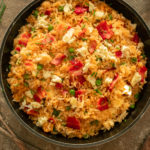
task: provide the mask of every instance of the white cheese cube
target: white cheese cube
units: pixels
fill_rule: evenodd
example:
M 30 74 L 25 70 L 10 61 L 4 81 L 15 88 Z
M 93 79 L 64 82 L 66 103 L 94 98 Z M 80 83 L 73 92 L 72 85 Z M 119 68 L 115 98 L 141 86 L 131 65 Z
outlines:
M 62 79 L 58 76 L 56 75 L 52 75 L 52 79 L 51 82 L 58 83 L 62 83 Z
M 67 13 L 69 13 L 71 11 L 72 7 L 72 5 L 67 3 L 68 4 L 65 4 L 64 8 L 64 12 Z
M 32 98 L 33 98 L 33 96 L 30 90 L 28 91 L 26 91 L 25 94 L 27 97 Z
M 37 126 L 42 127 L 44 123 L 46 123 L 48 119 L 47 117 L 38 117 L 38 120 L 36 124 Z
M 70 98 L 70 103 L 72 107 L 72 108 L 76 108 L 77 106 L 77 99 L 75 97 L 71 97 L 73 98 Z
M 95 14 L 96 17 L 99 18 L 105 17 L 105 13 L 102 11 L 96 11 Z
M 33 107 L 31 108 L 36 108 L 38 109 L 43 106 L 39 103 L 37 102 L 32 102 L 29 104 Z
M 124 89 L 123 94 L 131 96 L 132 92 L 131 87 L 129 85 L 125 85 L 124 87 L 125 91 Z
M 137 83 L 141 81 L 141 79 L 142 79 L 140 74 L 137 72 L 136 72 L 133 77 L 131 81 L 131 85 L 134 87 Z
M 87 81 L 90 83 L 91 83 L 92 86 L 95 87 L 96 79 L 90 75 L 87 77 Z
M 44 79 L 47 79 L 51 77 L 51 71 L 47 71 L 43 70 L 43 75 Z

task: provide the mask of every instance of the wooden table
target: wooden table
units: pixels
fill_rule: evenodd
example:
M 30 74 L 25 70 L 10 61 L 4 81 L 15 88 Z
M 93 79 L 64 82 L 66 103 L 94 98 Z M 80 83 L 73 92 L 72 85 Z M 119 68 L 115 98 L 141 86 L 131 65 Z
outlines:
M 10 110 L 7 105 L 3 97 L 1 91 L 0 93 L 0 113 L 1 113 L 3 117 L 4 123 L 6 123 L 15 134 L 17 138 L 21 139 L 23 142 L 24 148 L 20 148 L 23 149 L 36 150 L 40 149 L 45 150 L 69 150 L 69 148 L 61 148 L 57 146 L 47 143 L 29 132 L 20 124 L 14 115 Z M 122 136 L 113 141 L 98 147 L 92 148 L 92 150 L 102 150 L 100 149 L 107 150 L 136 150 L 140 148 L 146 136 L 149 135 L 150 131 L 150 118 L 149 116 L 150 112 L 150 108 L 149 108 L 141 119 L 137 122 L 135 126 Z M 2 24 L 0 24 L 0 46 L 3 39 L 3 37 L 8 27 L 15 17 L 25 6 L 29 4 L 33 0 L 4 0 L 6 4 L 7 8 L 4 15 L 2 20 Z M 150 27 L 150 0 L 123 0 L 126 2 L 134 8 L 142 17 L 145 21 L 148 26 Z M 14 141 L 11 135 L 7 133 L 3 130 L 1 130 L 0 133 L 0 150 L 17 150 L 19 149 L 18 145 Z M 3 129 L 7 128 L 1 123 L 0 124 L 0 128 L 1 126 Z M 90 147 L 89 150 L 91 149 Z

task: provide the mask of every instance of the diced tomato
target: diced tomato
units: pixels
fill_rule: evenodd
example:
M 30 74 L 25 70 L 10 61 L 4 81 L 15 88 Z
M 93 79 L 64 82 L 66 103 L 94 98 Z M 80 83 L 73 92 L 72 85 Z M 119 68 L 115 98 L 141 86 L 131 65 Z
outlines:
M 116 57 L 121 58 L 122 56 L 122 51 L 116 51 L 115 53 Z
M 46 92 L 43 88 L 42 90 L 42 87 L 38 87 L 37 90 L 38 91 L 34 94 L 34 98 L 37 102 L 41 102 L 42 99 L 46 97 Z
M 138 44 L 139 42 L 139 37 L 137 33 L 135 33 L 132 39 L 132 41 Z
M 75 97 L 78 98 L 78 96 L 82 94 L 83 92 L 80 90 L 76 91 L 75 92 Z
M 77 79 L 80 83 L 81 84 L 82 84 L 86 81 L 83 75 L 79 75 L 78 74 Z
M 61 64 L 62 62 L 66 57 L 64 54 L 59 54 L 61 53 L 57 54 L 53 60 L 50 62 L 54 65 L 56 65 L 56 66 Z
M 42 42 L 43 45 L 48 44 L 52 44 L 50 43 L 54 42 L 55 38 L 52 36 L 48 34 L 47 35 L 47 36 Z
M 102 97 L 104 98 L 100 98 L 98 102 L 98 108 L 100 111 L 104 111 L 104 110 L 108 109 L 108 101 L 106 97 Z
M 96 51 L 97 44 L 96 40 L 91 40 L 93 41 L 90 41 L 89 45 L 89 49 L 88 49 L 90 54 L 94 53 L 95 49 Z
M 144 66 L 139 69 L 139 75 L 140 73 L 142 80 L 141 78 L 141 82 L 144 82 L 145 76 L 145 72 L 146 74 L 147 68 Z
M 18 40 L 20 41 L 18 41 L 19 45 L 22 45 L 26 47 L 27 46 L 27 42 L 29 41 Z
M 49 16 L 51 13 L 51 11 L 50 10 L 46 10 L 44 14 Z
M 111 92 L 115 85 L 118 80 L 119 76 L 119 74 L 117 72 L 114 77 L 114 79 L 110 85 L 109 90 Z
M 38 116 L 39 113 L 37 111 L 33 110 L 30 110 L 26 112 L 28 113 L 26 114 L 34 116 Z
M 71 26 L 69 26 L 68 25 L 67 30 L 71 29 Z
M 84 37 L 87 30 L 85 27 L 82 31 L 83 32 L 80 32 L 78 36 L 80 37 L 78 38 L 83 38 Z
M 60 83 L 56 83 L 55 86 L 56 88 L 60 89 L 64 86 Z
M 75 71 L 80 70 L 83 66 L 83 65 L 80 61 L 75 59 L 75 60 L 70 61 L 72 65 L 69 70 L 71 71 Z
M 100 22 L 100 23 L 97 27 L 97 29 L 99 33 L 103 40 L 108 39 L 110 39 L 113 35 L 114 34 L 112 30 L 111 29 L 111 28 L 107 23 L 106 21 L 104 21 Z
M 23 38 L 29 39 L 31 37 L 31 33 L 25 32 L 27 33 L 23 33 L 22 35 L 22 39 Z
M 80 121 L 74 117 L 68 117 L 67 120 L 67 127 L 69 127 L 75 129 L 80 129 Z
M 28 66 L 32 66 L 33 65 L 32 60 L 25 60 L 25 65 Z
M 82 14 L 86 12 L 88 12 L 88 7 L 76 6 L 74 12 L 78 15 Z
M 83 20 L 82 18 L 79 22 L 79 25 L 82 25 L 80 24 L 84 21 Z
M 52 117 L 48 119 L 49 122 L 53 124 L 55 124 L 55 121 L 53 117 Z
M 16 51 L 20 52 L 21 48 L 20 47 L 16 47 L 15 51 L 16 49 Z

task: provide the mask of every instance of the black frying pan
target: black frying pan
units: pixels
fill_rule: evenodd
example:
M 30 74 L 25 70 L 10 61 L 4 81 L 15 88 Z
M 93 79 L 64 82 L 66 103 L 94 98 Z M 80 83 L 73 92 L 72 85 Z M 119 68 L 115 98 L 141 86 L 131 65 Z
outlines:
M 48 133 L 44 133 L 41 129 L 35 126 L 25 113 L 19 110 L 19 104 L 16 103 L 12 101 L 12 95 L 10 90 L 7 85 L 7 80 L 6 82 L 8 72 L 7 70 L 9 63 L 8 65 L 10 58 L 10 51 L 12 50 L 13 46 L 13 41 L 16 36 L 18 33 L 19 28 L 25 24 L 26 23 L 25 18 L 27 18 L 27 16 L 31 14 L 32 10 L 39 6 L 42 1 L 43 0 L 35 0 L 35 1 L 28 5 L 26 8 L 22 10 L 12 23 L 9 28 L 5 36 L 1 47 L 0 54 L 0 81 L 3 91 L 5 98 L 5 99 L 13 113 L 15 113 L 15 114 L 18 119 L 22 124 L 24 126 L 29 130 L 36 135 L 40 137 L 48 142 L 62 146 L 77 148 L 81 147 L 85 147 L 96 146 L 96 145 L 108 142 L 118 137 L 124 133 L 135 124 L 138 119 L 143 115 L 149 105 L 150 101 L 150 79 L 149 70 L 148 73 L 147 83 L 144 87 L 140 95 L 140 99 L 139 100 L 136 104 L 136 108 L 132 111 L 130 110 L 128 115 L 126 119 L 127 121 L 120 124 L 116 123 L 114 129 L 113 127 L 110 131 L 104 132 L 100 131 L 99 135 L 90 138 L 86 140 L 74 138 L 75 139 L 68 139 L 60 135 L 52 135 Z M 112 7 L 118 11 L 118 12 L 123 13 L 124 16 L 133 22 L 137 24 L 137 30 L 142 40 L 145 44 L 145 52 L 148 58 L 148 60 L 147 67 L 150 68 L 150 32 L 148 28 L 141 18 L 131 7 L 121 0 L 105 0 L 107 4 L 111 4 Z

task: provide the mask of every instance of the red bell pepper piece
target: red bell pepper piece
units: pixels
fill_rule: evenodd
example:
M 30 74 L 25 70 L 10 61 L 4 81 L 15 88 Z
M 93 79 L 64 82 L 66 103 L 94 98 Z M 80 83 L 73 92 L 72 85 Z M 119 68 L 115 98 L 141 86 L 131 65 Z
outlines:
M 108 101 L 106 97 L 102 97 L 104 98 L 100 98 L 98 102 L 98 108 L 100 111 L 104 111 L 104 110 L 108 109 Z
M 32 64 L 32 60 L 25 60 L 25 65 L 28 66 L 32 66 L 33 62 Z
M 52 117 L 48 119 L 49 122 L 53 124 L 55 124 L 55 121 L 53 117 Z
M 142 80 L 141 78 L 141 82 L 144 82 L 145 74 L 147 70 L 148 69 L 144 66 L 139 69 L 139 75 L 140 73 Z
M 91 40 L 93 41 L 90 41 L 89 45 L 89 49 L 88 49 L 90 54 L 94 53 L 95 49 L 96 51 L 97 44 L 96 40 Z
M 88 30 L 84 28 L 82 31 L 83 32 L 80 32 L 78 36 L 80 37 L 78 38 L 83 38 L 85 36 L 85 32 Z
M 67 127 L 69 127 L 75 129 L 80 129 L 80 121 L 74 117 L 68 117 L 67 120 Z
M 88 12 L 88 7 L 76 6 L 74 12 L 78 15 L 82 14 L 86 12 Z
M 72 65 L 69 70 L 71 71 L 75 71 L 80 70 L 83 66 L 83 64 L 78 60 L 74 60 L 70 61 Z
M 135 33 L 132 39 L 132 41 L 138 44 L 139 42 L 139 37 L 137 33 Z
M 43 88 L 42 90 L 42 87 L 38 87 L 37 91 L 34 95 L 34 97 L 33 95 L 34 99 L 38 102 L 41 102 L 42 99 L 46 97 L 46 92 Z
M 78 74 L 77 79 L 80 83 L 81 84 L 82 84 L 86 81 L 83 75 L 79 75 Z
M 27 46 L 27 42 L 29 41 L 24 41 L 20 40 L 18 41 L 19 45 L 22 45 L 26 47 Z
M 122 51 L 116 51 L 115 53 L 116 57 L 121 58 L 122 56 Z
M 82 94 L 83 92 L 80 90 L 76 91 L 75 92 L 75 97 L 78 98 L 78 96 Z
M 30 110 L 26 112 L 28 113 L 26 114 L 34 116 L 38 116 L 39 113 L 37 111 L 33 110 Z
M 15 51 L 16 49 L 16 51 L 20 52 L 21 48 L 20 47 L 16 47 Z
M 111 92 L 115 85 L 118 80 L 119 76 L 118 72 L 116 75 L 115 73 L 114 79 L 110 85 L 109 90 Z
M 29 39 L 31 37 L 31 33 L 25 32 L 27 33 L 23 33 L 22 35 L 22 38 Z
M 111 31 L 111 26 L 108 25 L 106 21 L 104 21 L 100 22 L 100 23 L 97 27 L 97 29 L 99 33 L 103 40 L 108 39 L 110 39 L 113 35 L 114 34 L 112 30 Z
M 60 89 L 64 86 L 60 83 L 56 83 L 55 86 L 56 88 Z
M 49 16 L 51 13 L 51 11 L 50 10 L 46 10 L 44 14 Z
M 52 59 L 51 64 L 56 65 L 56 66 L 61 64 L 62 62 L 66 57 L 64 54 L 59 54 L 61 53 L 57 54 L 53 60 Z

